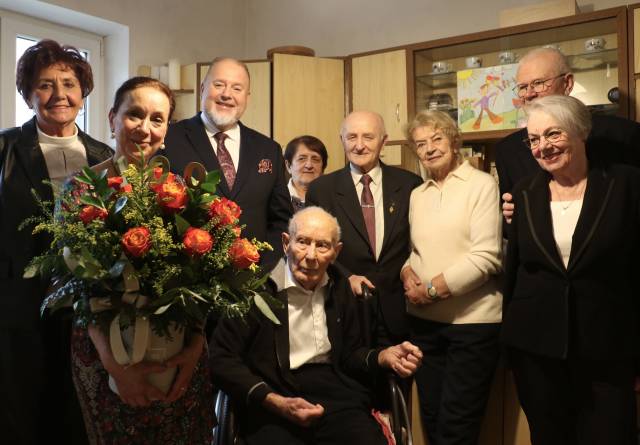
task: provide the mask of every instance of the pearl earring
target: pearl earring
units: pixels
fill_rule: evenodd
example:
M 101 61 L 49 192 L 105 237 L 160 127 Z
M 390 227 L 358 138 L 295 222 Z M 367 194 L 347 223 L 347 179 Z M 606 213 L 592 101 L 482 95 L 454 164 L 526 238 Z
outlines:
M 111 139 L 115 139 L 115 132 L 112 128 L 111 133 Z
M 159 148 L 161 150 L 165 150 L 166 147 L 164 143 L 162 143 Z

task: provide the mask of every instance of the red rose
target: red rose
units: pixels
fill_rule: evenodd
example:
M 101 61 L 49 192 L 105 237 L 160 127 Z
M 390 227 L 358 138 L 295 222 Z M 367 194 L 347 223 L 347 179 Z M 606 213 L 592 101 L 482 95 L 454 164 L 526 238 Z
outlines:
M 121 176 L 112 177 L 108 178 L 108 186 L 112 188 L 117 192 L 127 193 L 132 191 L 132 187 L 131 184 L 124 184 L 124 180 Z
M 242 212 L 241 208 L 233 201 L 226 198 L 217 198 L 211 202 L 209 209 L 209 214 L 210 218 L 217 219 L 219 225 L 235 224 L 240 216 Z
M 164 211 L 168 213 L 177 213 L 183 210 L 186 206 L 188 202 L 188 196 L 185 185 L 180 181 L 176 181 L 175 174 L 171 177 L 167 177 L 166 181 L 155 186 L 154 185 L 154 190 L 157 194 L 157 202 Z
M 121 242 L 123 247 L 127 253 L 134 257 L 141 257 L 148 252 L 151 247 L 151 234 L 148 228 L 144 227 L 136 227 L 128 230 L 123 236 Z
M 191 256 L 200 256 L 205 254 L 212 249 L 214 241 L 210 233 L 199 228 L 189 227 L 184 234 L 183 241 L 187 254 Z
M 88 205 L 83 207 L 80 211 L 79 218 L 85 225 L 90 223 L 92 221 L 97 218 L 104 220 L 108 217 L 108 213 L 105 209 L 96 207 L 94 206 Z
M 260 260 L 260 255 L 255 245 L 245 238 L 240 238 L 235 240 L 229 250 L 229 253 L 233 266 L 238 269 L 243 269 L 247 268 L 251 265 L 256 263 Z

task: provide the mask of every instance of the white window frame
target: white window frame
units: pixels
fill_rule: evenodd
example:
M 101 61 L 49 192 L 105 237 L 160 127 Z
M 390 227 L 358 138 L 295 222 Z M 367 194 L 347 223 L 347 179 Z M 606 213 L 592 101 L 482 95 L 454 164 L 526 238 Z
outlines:
M 88 102 L 88 118 L 86 132 L 99 139 L 104 133 L 106 118 L 104 102 L 103 73 L 103 41 L 102 37 L 78 30 L 56 25 L 29 17 L 2 11 L 0 15 L 0 98 L 0 128 L 15 127 L 16 86 L 15 66 L 16 62 L 16 38 L 22 36 L 39 40 L 47 38 L 52 39 L 62 44 L 72 45 L 83 51 L 88 51 L 88 60 L 92 67 L 94 86 Z

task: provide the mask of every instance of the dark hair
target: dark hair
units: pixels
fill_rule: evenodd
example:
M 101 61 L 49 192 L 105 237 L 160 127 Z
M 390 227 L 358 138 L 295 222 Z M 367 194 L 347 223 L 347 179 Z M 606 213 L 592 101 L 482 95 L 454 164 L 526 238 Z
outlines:
M 118 89 L 115 94 L 114 101 L 111 111 L 117 113 L 124 100 L 127 93 L 141 87 L 149 87 L 154 88 L 166 95 L 169 100 L 170 106 L 170 110 L 168 118 L 170 120 L 175 109 L 176 104 L 174 96 L 169 87 L 165 84 L 156 79 L 142 76 L 136 76 L 138 77 L 133 77 L 125 81 Z
M 54 65 L 62 65 L 74 71 L 75 75 L 79 81 L 82 92 L 82 97 L 87 97 L 93 89 L 93 78 L 91 66 L 82 55 L 79 50 L 72 46 L 62 45 L 52 40 L 41 40 L 41 41 L 27 49 L 18 61 L 16 73 L 16 86 L 18 91 L 27 103 L 33 91 L 35 82 L 42 70 Z
M 328 158 L 328 153 L 326 148 L 322 141 L 315 137 L 310 135 L 304 135 L 292 139 L 287 145 L 284 154 L 284 159 L 291 165 L 296 154 L 300 144 L 304 145 L 309 149 L 319 154 L 322 159 L 322 171 L 326 169 Z

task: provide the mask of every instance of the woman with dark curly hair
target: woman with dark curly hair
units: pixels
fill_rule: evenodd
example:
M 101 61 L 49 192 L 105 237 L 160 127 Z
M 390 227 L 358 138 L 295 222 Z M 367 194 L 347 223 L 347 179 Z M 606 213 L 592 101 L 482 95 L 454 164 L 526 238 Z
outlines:
M 16 87 L 36 116 L 20 127 L 0 130 L 0 401 L 0 429 L 4 443 L 19 444 L 38 444 L 47 442 L 84 443 L 86 439 L 70 375 L 69 354 L 70 318 L 68 313 L 40 319 L 39 307 L 48 284 L 36 278 L 24 279 L 23 272 L 32 257 L 43 252 L 50 241 L 45 237 L 31 234 L 29 229 L 19 231 L 18 227 L 23 220 L 41 212 L 32 190 L 44 201 L 53 201 L 56 188 L 68 175 L 88 165 L 94 165 L 111 156 L 111 149 L 78 129 L 75 120 L 86 96 L 94 89 L 91 67 L 76 48 L 61 45 L 51 40 L 43 40 L 28 49 L 18 61 Z

